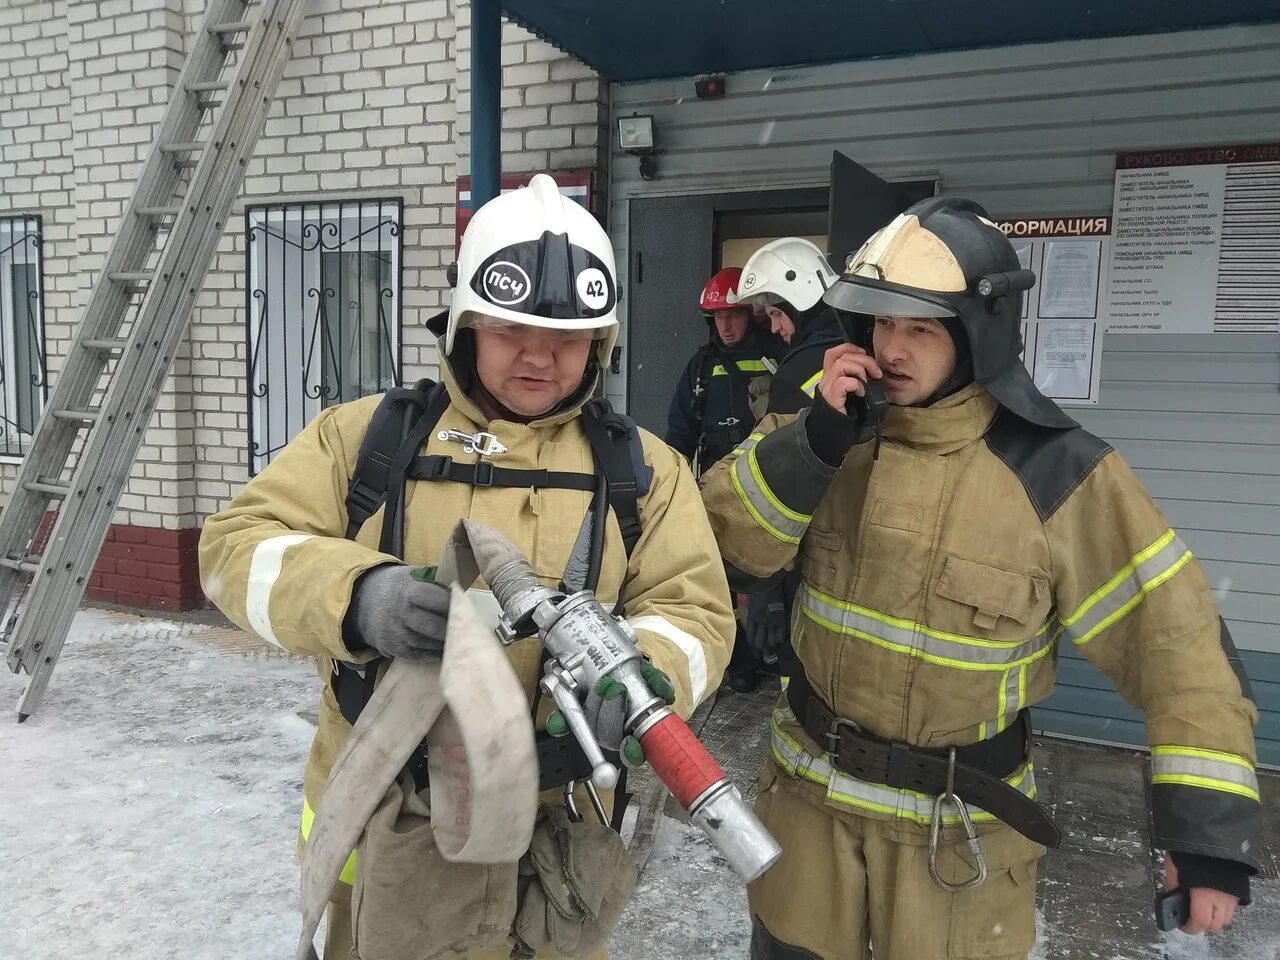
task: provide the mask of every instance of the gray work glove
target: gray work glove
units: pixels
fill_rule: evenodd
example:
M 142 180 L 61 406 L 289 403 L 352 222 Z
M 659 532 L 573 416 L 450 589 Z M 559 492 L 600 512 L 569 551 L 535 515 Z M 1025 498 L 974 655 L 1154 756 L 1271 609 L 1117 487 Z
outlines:
M 395 563 L 370 569 L 358 579 L 355 585 L 344 638 L 350 647 L 366 646 L 387 657 L 402 657 L 409 660 L 419 660 L 441 656 L 444 646 L 450 599 L 449 589 L 434 582 L 435 568 L 415 568 Z
M 745 640 L 761 661 L 770 662 L 789 644 L 789 626 L 785 610 L 784 594 L 781 585 L 764 591 L 749 594 L 744 629 Z
M 618 752 L 625 765 L 633 768 L 641 766 L 645 761 L 643 749 L 636 738 L 626 733 L 625 724 L 630 708 L 624 685 L 605 675 L 588 693 L 583 704 L 584 715 L 600 746 L 607 751 Z M 675 690 L 666 674 L 647 661 L 641 661 L 640 667 L 643 678 L 653 693 L 670 705 L 675 701 Z M 568 722 L 558 710 L 548 716 L 547 731 L 553 736 L 563 736 L 570 732 Z

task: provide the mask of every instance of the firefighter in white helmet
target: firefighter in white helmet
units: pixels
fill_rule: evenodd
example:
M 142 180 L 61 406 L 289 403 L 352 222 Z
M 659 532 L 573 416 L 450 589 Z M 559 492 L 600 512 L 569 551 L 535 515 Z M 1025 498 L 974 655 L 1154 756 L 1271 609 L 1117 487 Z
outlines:
M 822 300 L 824 293 L 839 278 L 817 246 L 803 238 L 790 237 L 772 240 L 756 251 L 743 267 L 737 297 L 765 311 L 772 331 L 787 344 L 771 386 L 768 413 L 796 413 L 810 403 L 822 369 L 822 359 L 826 349 L 842 341 L 843 337 L 835 314 Z
M 818 247 L 808 240 L 794 236 L 772 240 L 754 253 L 744 265 L 738 293 L 741 299 L 766 312 L 772 331 L 787 344 L 770 386 L 766 414 L 796 414 L 811 404 L 823 367 L 825 350 L 844 341 L 836 315 L 823 301 L 823 294 L 839 279 Z M 746 643 L 736 648 L 728 673 L 728 684 L 735 689 L 753 689 L 761 673 L 775 671 L 787 677 L 795 666 L 789 635 L 792 600 L 800 579 L 795 571 L 782 582 L 749 593 L 743 631 Z
M 443 382 L 328 407 L 204 527 L 199 555 L 205 592 L 232 620 L 277 645 L 316 657 L 321 686 L 319 727 L 304 778 L 303 838 L 332 765 L 378 675 L 366 665 L 391 657 L 437 657 L 443 645 L 449 595 L 429 575 L 458 519 L 473 518 L 499 529 L 521 549 L 548 584 L 594 589 L 605 603 L 617 603 L 638 635 L 651 686 L 686 716 L 715 689 L 726 664 L 735 630 L 724 572 L 689 468 L 673 450 L 591 398 L 617 335 L 615 266 L 608 235 L 586 210 L 562 196 L 551 178 L 542 175 L 478 209 L 462 241 L 451 307 L 439 342 Z M 534 944 L 493 918 L 515 902 L 516 864 L 488 866 L 478 895 L 473 865 L 406 866 L 405 882 L 356 883 L 362 868 L 352 855 L 331 905 L 325 960 L 358 955 L 409 960 L 466 945 L 448 956 L 507 958 L 517 948 L 542 958 L 567 955 L 555 935 Z M 545 802 L 562 803 L 565 783 L 584 778 L 575 738 L 538 736 Z M 508 648 L 542 731 L 552 710 L 536 696 L 541 649 L 533 637 Z M 643 762 L 636 742 L 620 740 L 622 704 L 594 704 L 598 736 L 631 763 Z M 429 803 L 421 754 L 405 769 Z M 498 890 L 511 890 L 511 904 L 490 901 Z M 394 917 L 376 930 L 368 916 Z

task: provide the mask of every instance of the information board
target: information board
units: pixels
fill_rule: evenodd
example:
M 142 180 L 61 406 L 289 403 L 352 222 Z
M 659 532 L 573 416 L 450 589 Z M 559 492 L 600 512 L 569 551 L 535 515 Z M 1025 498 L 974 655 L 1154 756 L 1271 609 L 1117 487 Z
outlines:
M 1136 333 L 1280 333 L 1280 144 L 1250 145 L 1152 150 L 1117 154 L 1113 207 L 1114 232 L 1106 304 L 1110 331 Z
M 1110 256 L 1110 217 L 1104 216 L 1015 218 L 995 222 L 1010 239 L 1024 268 L 1034 270 L 1038 282 L 1025 296 L 1023 316 L 1024 362 L 1038 389 L 1063 406 L 1097 404 L 1099 397 L 1102 344 L 1106 321 L 1101 314 L 1101 297 Z

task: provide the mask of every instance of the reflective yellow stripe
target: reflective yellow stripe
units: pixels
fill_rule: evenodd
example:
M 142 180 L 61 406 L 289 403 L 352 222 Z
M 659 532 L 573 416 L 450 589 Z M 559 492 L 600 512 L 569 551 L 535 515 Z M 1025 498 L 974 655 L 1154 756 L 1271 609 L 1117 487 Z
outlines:
M 1120 620 L 1143 600 L 1145 596 L 1173 576 L 1192 559 L 1192 554 L 1171 528 L 1152 544 L 1134 556 L 1117 574 L 1095 591 L 1069 616 L 1062 620 L 1066 632 L 1076 645 L 1083 645 Z
M 774 710 L 772 725 L 771 751 L 774 759 L 788 774 L 826 787 L 828 800 L 845 806 L 887 814 L 924 826 L 931 822 L 934 796 L 861 780 L 833 767 L 828 752 L 817 757 L 809 752 L 781 726 L 795 720 L 789 708 L 781 707 Z M 1033 765 L 1029 759 L 1005 781 L 1031 799 L 1036 796 Z M 980 822 L 996 821 L 995 816 L 971 804 L 965 804 L 973 821 Z M 959 824 L 962 820 L 958 812 L 943 815 L 943 825 Z
M 1231 793 L 1259 800 L 1258 785 L 1254 766 L 1246 759 L 1237 755 L 1199 748 L 1174 745 L 1155 745 L 1152 749 L 1152 784 L 1176 784 Z
M 1261 800 L 1258 791 L 1229 781 L 1223 781 L 1212 778 L 1188 775 L 1160 774 L 1152 776 L 1152 784 L 1175 784 L 1215 790 L 1221 792 L 1236 794 L 1257 801 Z
M 835 633 L 855 637 L 892 651 L 947 667 L 970 670 L 1005 671 L 1037 661 L 1051 651 L 1055 636 L 1053 621 L 1047 621 L 1036 634 L 1020 642 L 1003 641 L 952 634 L 932 629 L 920 623 L 893 617 L 859 605 L 835 599 L 817 590 L 807 582 L 803 582 L 800 596 L 801 608 L 806 618 Z M 1002 686 L 1001 703 L 1005 702 L 1006 695 Z
M 746 372 L 758 373 L 771 372 L 769 368 L 763 360 L 737 360 L 734 364 L 739 371 Z M 724 365 L 717 364 L 713 367 L 712 376 L 727 376 L 728 372 Z
M 1011 725 L 1026 702 L 1026 679 L 1028 670 L 1026 665 L 1022 664 L 1008 670 L 1001 677 L 997 690 L 997 700 L 994 721 L 981 721 L 978 726 L 977 740 L 988 739 L 988 729 L 994 727 L 992 735 L 1001 732 Z
M 813 397 L 822 377 L 822 371 L 820 370 L 805 382 L 800 388 L 808 397 Z
M 301 835 L 304 842 L 308 839 L 314 821 L 315 813 L 304 796 L 300 825 Z M 356 853 L 353 849 L 344 865 L 339 877 L 340 882 L 354 886 L 356 866 Z
M 751 443 L 745 454 L 737 456 L 730 471 L 733 486 L 743 504 L 760 527 L 777 539 L 794 545 L 799 543 L 812 517 L 790 509 L 776 497 L 765 482 L 755 455 L 755 444 Z

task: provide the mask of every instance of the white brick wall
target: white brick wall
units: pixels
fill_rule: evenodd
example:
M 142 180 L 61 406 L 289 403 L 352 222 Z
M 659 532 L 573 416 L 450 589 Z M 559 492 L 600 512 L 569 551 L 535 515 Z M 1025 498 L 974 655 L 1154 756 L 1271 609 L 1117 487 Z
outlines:
M 401 199 L 404 205 L 402 323 L 404 381 L 437 374 L 435 347 L 424 321 L 445 305 L 445 267 L 453 259 L 455 177 L 468 173 L 470 12 L 467 0 L 313 0 L 197 306 L 117 514 L 116 522 L 175 528 L 193 526 L 222 505 L 249 478 L 244 210 L 248 205 L 309 200 Z M 205 2 L 201 0 L 51 0 L 9 3 L 0 31 L 0 212 L 44 215 L 46 310 L 50 370 L 56 373 L 163 111 Z M 504 24 L 504 172 L 596 168 L 598 188 L 606 182 L 600 126 L 607 121 L 606 90 L 591 70 L 513 25 Z M 8 490 L 17 468 L 0 463 L 0 486 Z
M 72 269 L 77 262 L 77 183 L 72 146 L 72 96 L 67 84 L 69 40 L 65 4 L 62 0 L 48 0 L 11 7 L 0 19 L 0 215 L 40 214 L 43 228 L 44 294 L 46 349 L 51 353 L 63 352 L 71 334 L 79 283 Z M 0 463 L 0 489 L 10 491 L 17 468 L 11 463 Z M 94 191 L 105 199 L 106 185 L 94 184 Z M 51 357 L 48 366 L 56 370 L 58 361 Z

